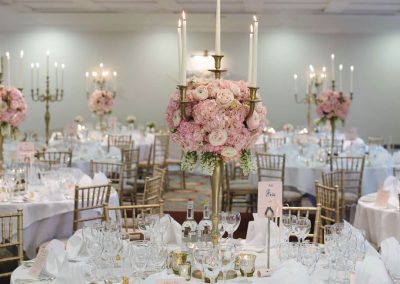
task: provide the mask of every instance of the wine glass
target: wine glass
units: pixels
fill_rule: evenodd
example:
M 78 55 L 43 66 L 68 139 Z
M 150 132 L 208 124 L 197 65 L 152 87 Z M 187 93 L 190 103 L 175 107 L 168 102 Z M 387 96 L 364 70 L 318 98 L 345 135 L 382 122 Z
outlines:
M 224 214 L 223 225 L 225 229 L 228 234 L 228 238 L 231 239 L 233 239 L 233 234 L 237 229 L 239 226 L 241 219 L 241 217 L 240 212 L 233 211 L 231 212 L 225 212 Z
M 299 255 L 301 263 L 305 266 L 306 266 L 309 274 L 311 276 L 319 259 L 320 255 L 320 249 L 319 244 L 315 243 L 302 243 L 299 248 Z
M 299 242 L 303 242 L 304 240 L 308 235 L 310 231 L 311 227 L 311 221 L 306 217 L 298 217 L 296 222 L 296 226 L 298 234 Z
M 143 233 L 145 241 L 149 239 L 149 233 L 151 233 L 152 232 L 157 221 L 157 218 L 154 216 L 156 215 L 142 214 L 138 214 L 136 218 L 137 222 L 138 229 Z
M 159 225 L 158 227 L 160 231 L 161 237 L 161 242 L 163 242 L 164 244 L 165 240 L 164 239 L 168 229 L 171 225 L 172 219 L 169 214 L 165 214 L 162 218 L 159 218 Z
M 226 229 L 225 231 L 224 222 L 225 216 L 224 212 L 219 212 L 218 216 L 219 218 L 218 226 L 218 230 L 220 238 L 222 238 L 225 233 Z
M 233 244 L 229 243 L 221 243 L 219 246 L 221 259 L 222 263 L 221 269 L 223 276 L 223 281 L 225 281 L 227 272 L 231 269 L 233 268 L 233 264 L 236 258 L 235 247 Z
M 151 256 L 150 263 L 151 267 L 156 271 L 161 271 L 164 266 L 165 263 L 168 256 L 168 251 L 167 247 L 164 243 L 160 242 L 162 243 L 152 243 L 150 247 L 149 248 L 149 252 L 152 257 Z
M 131 243 L 131 251 L 133 256 L 132 259 L 132 264 L 135 269 L 136 269 L 138 277 L 141 283 L 145 276 L 145 274 L 144 273 L 147 267 L 149 260 L 150 256 L 149 251 L 149 245 L 147 241 L 135 241 Z
M 204 268 L 203 263 L 204 265 L 205 258 L 207 258 L 209 253 L 209 248 L 210 244 L 206 243 L 202 243 L 198 242 L 200 243 L 196 243 L 193 249 L 193 256 L 196 266 L 201 269 L 202 274 L 203 282 L 205 278 Z
M 290 235 L 292 234 L 293 230 L 293 224 L 296 224 L 297 218 L 295 215 L 287 214 L 283 214 L 281 218 L 281 222 L 284 228 L 285 235 L 286 239 L 286 241 L 289 241 Z
M 203 260 L 203 269 L 205 276 L 209 278 L 210 280 L 210 284 L 215 284 L 218 276 L 221 271 L 222 263 L 222 259 L 219 251 L 219 247 L 217 246 L 210 246 L 212 247 L 207 247 L 207 255 Z

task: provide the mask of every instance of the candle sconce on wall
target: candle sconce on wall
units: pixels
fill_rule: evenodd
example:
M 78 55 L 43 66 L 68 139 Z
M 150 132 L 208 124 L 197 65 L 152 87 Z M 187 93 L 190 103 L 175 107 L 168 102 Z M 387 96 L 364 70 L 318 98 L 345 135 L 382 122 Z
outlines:
M 117 72 L 115 71 L 109 71 L 109 70 L 105 68 L 103 63 L 99 63 L 99 68 L 94 70 L 90 72 L 86 72 L 85 74 L 86 80 L 86 92 L 88 99 L 90 95 L 94 90 L 109 90 L 111 86 L 114 99 L 116 95 L 116 90 Z

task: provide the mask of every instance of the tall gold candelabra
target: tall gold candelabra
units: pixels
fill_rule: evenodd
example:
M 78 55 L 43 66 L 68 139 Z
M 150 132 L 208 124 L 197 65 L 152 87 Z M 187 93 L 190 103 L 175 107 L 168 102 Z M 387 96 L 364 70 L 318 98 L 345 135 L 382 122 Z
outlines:
M 46 84 L 45 93 L 40 95 L 40 91 L 38 86 L 35 91 L 32 87 L 31 92 L 32 100 L 36 102 L 38 101 L 40 102 L 44 102 L 45 104 L 45 113 L 44 117 L 45 121 L 45 135 L 46 143 L 47 145 L 50 137 L 49 124 L 50 126 L 50 115 L 49 106 L 51 102 L 59 102 L 63 100 L 64 89 L 60 89 L 56 86 L 55 94 L 51 94 L 50 91 L 50 78 L 47 74 L 46 79 Z
M 218 221 L 218 216 L 220 201 L 220 191 L 224 166 L 223 160 L 219 158 L 218 160 L 211 178 L 212 198 L 212 213 L 211 217 L 212 221 L 212 229 L 211 236 L 213 244 L 217 244 L 219 241 Z M 179 99 L 181 116 L 183 120 L 188 120 L 189 118 L 186 113 L 186 106 L 190 103 L 186 98 L 186 93 L 187 85 L 178 85 L 177 87 L 180 95 Z M 247 118 L 251 117 L 254 112 L 256 103 L 262 101 L 257 98 L 257 93 L 258 87 L 248 87 L 250 92 L 249 108 L 249 112 Z M 221 69 L 221 62 L 224 55 L 213 55 L 215 66 L 214 64 L 214 69 L 210 69 L 209 71 L 214 73 L 215 79 L 221 79 L 221 75 L 228 70 Z

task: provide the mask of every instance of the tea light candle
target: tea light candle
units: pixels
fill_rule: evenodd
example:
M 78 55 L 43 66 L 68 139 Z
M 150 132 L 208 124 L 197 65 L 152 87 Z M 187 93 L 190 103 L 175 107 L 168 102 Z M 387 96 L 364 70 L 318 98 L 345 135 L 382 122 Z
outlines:
M 184 263 L 179 265 L 179 275 L 185 279 L 186 281 L 190 281 L 191 279 L 191 264 L 188 262 Z

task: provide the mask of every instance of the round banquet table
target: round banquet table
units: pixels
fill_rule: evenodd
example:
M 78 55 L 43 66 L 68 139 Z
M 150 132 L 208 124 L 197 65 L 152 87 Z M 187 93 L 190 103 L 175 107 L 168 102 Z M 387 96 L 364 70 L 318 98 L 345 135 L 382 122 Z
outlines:
M 375 250 L 369 246 L 366 257 L 363 262 L 357 263 L 356 274 L 356 278 L 366 284 L 377 284 L 390 283 L 389 277 L 383 263 L 379 258 L 379 256 Z M 282 283 L 301 283 L 292 281 L 298 276 L 298 270 L 290 269 L 289 266 L 293 267 L 294 260 L 281 264 L 279 261 L 276 250 L 271 250 L 271 267 L 276 274 L 279 270 L 281 278 L 290 277 L 291 281 L 275 277 L 258 278 L 258 277 L 251 278 L 253 283 L 269 283 L 273 284 Z M 326 259 L 321 257 L 316 266 L 315 270 L 311 276 L 311 283 L 320 284 L 318 283 L 324 284 L 329 276 L 329 269 L 326 268 Z M 13 284 L 24 283 L 17 280 L 19 279 L 32 279 L 29 273 L 29 267 L 22 265 L 15 270 L 12 274 L 10 283 Z M 177 276 L 167 273 L 164 269 L 164 271 L 157 273 L 151 275 L 144 280 L 144 284 L 153 284 L 160 283 L 156 280 L 165 279 L 176 279 Z M 256 270 L 265 268 L 267 261 L 267 253 L 256 253 L 256 262 L 255 264 Z M 227 280 L 226 283 L 239 284 L 248 283 L 245 278 L 240 276 L 235 279 Z M 187 283 L 204 283 L 199 279 L 193 278 Z M 46 282 L 48 283 L 63 283 L 56 280 Z M 82 272 L 84 269 L 84 264 L 82 264 Z M 104 282 L 96 282 L 99 284 Z M 305 271 L 301 273 L 306 273 Z
M 16 212 L 18 208 L 23 210 L 23 247 L 27 257 L 31 259 L 35 257 L 39 245 L 47 241 L 54 239 L 65 239 L 70 237 L 73 233 L 73 222 L 74 200 L 70 199 L 59 201 L 54 201 L 24 202 L 16 203 L 10 202 L 4 203 L 0 203 L 0 215 L 12 212 Z M 110 196 L 109 204 L 112 206 L 119 206 L 119 201 L 117 192 L 113 190 Z M 102 214 L 101 210 L 97 210 L 93 209 L 89 214 L 94 216 Z
M 355 228 L 366 230 L 366 238 L 372 243 L 380 247 L 381 242 L 386 239 L 393 236 L 400 241 L 400 225 L 400 215 L 398 198 L 394 196 L 390 197 L 387 208 L 378 208 L 375 203 L 376 194 L 370 194 L 360 198 L 357 205 L 354 223 Z

